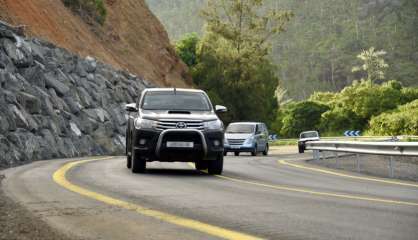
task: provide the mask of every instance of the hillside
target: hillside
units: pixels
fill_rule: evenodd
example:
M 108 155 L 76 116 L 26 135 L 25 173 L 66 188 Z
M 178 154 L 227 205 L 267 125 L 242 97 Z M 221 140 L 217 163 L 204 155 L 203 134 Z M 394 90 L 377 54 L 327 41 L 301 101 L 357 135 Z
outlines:
M 277 73 L 283 86 L 287 89 L 290 96 L 295 99 L 306 99 L 313 91 L 338 91 L 363 76 L 351 73 L 352 67 L 358 65 L 357 55 L 363 50 L 373 47 L 387 52 L 385 59 L 389 65 L 386 75 L 387 79 L 394 79 L 400 81 L 406 86 L 418 86 L 418 80 L 418 29 L 418 1 L 412 0 L 320 0 L 303 1 L 285 0 L 264 0 L 267 9 L 291 10 L 295 15 L 286 26 L 286 32 L 281 33 L 271 41 L 273 49 L 271 57 L 278 66 Z M 204 20 L 199 15 L 200 10 L 205 7 L 208 0 L 172 0 L 168 3 L 164 0 L 146 0 L 152 10 L 160 19 L 165 26 L 172 41 L 180 40 L 184 34 L 191 32 L 203 33 Z
M 27 34 L 47 40 L 74 53 L 84 56 L 92 56 L 117 68 L 126 69 L 131 72 L 141 76 L 159 85 L 185 87 L 190 81 L 186 71 L 186 67 L 176 56 L 171 46 L 166 32 L 158 20 L 149 10 L 143 0 L 118 0 L 106 1 L 107 17 L 103 26 L 87 24 L 78 16 L 65 7 L 61 1 L 39 0 L 0 0 L 0 19 L 16 25 L 25 25 Z

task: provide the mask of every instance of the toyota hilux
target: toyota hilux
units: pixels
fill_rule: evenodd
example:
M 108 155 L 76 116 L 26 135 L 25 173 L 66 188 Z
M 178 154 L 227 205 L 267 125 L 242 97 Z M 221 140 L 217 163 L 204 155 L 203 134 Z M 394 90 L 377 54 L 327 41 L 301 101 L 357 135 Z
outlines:
M 194 162 L 197 170 L 202 170 L 207 169 L 209 174 L 221 174 L 223 169 L 224 135 L 224 126 L 222 121 L 218 118 L 217 113 L 227 112 L 226 107 L 218 105 L 214 107 L 205 92 L 201 90 L 189 89 L 163 88 L 150 88 L 143 91 L 137 103 L 127 104 L 125 108 L 128 113 L 128 121 L 126 133 L 126 144 L 127 166 L 134 173 L 142 173 L 146 171 L 146 166 L 147 162 L 157 161 L 164 162 Z

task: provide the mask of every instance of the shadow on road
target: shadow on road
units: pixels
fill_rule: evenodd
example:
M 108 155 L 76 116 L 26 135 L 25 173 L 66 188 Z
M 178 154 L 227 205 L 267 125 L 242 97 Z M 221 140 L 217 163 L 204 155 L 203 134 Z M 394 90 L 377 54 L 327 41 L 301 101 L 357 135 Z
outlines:
M 165 169 L 151 168 L 147 168 L 145 175 L 167 176 L 172 176 L 191 177 L 212 177 L 212 176 L 200 171 L 195 170 L 191 169 Z

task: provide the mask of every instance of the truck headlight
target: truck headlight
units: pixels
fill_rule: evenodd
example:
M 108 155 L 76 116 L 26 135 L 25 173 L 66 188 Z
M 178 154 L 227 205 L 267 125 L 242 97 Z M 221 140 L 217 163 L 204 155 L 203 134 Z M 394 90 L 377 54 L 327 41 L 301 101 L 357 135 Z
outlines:
M 205 127 L 205 129 L 210 130 L 223 130 L 224 128 L 222 121 L 221 122 L 218 118 L 218 120 L 210 121 L 208 121 L 204 123 Z
M 153 128 L 155 124 L 154 125 L 155 121 L 146 119 L 137 118 L 134 122 L 134 125 L 136 129 L 149 129 Z

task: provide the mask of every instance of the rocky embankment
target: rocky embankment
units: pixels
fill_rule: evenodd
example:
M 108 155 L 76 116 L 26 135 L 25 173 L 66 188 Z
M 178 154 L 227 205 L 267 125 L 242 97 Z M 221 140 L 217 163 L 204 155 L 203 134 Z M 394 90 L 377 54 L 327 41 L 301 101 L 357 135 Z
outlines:
M 134 102 L 141 90 L 150 85 L 144 80 L 126 72 L 114 70 L 111 66 L 101 63 L 90 57 L 82 58 L 43 40 L 23 37 L 15 28 L 0 22 L 0 168 L 14 166 L 26 162 L 42 159 L 62 158 L 104 154 L 122 154 L 125 149 L 125 127 L 126 121 L 124 107 L 125 103 Z

